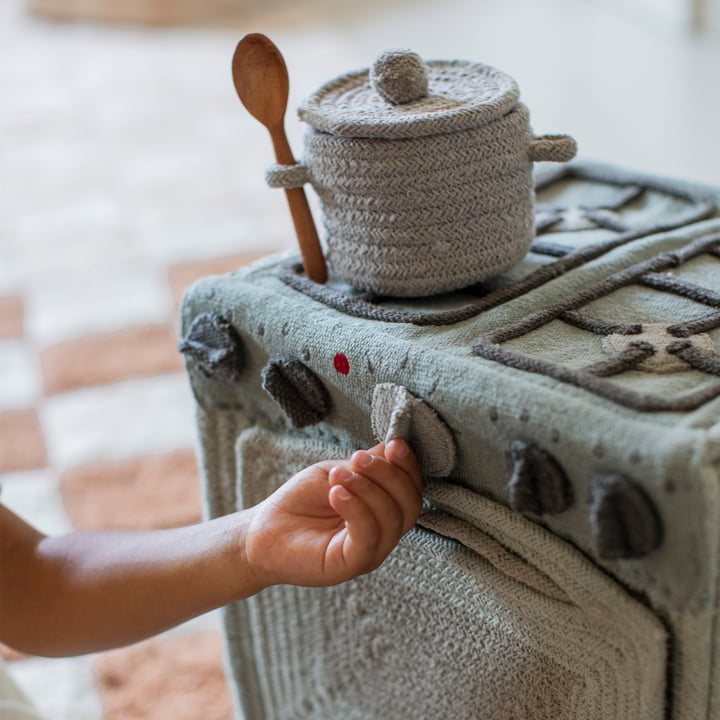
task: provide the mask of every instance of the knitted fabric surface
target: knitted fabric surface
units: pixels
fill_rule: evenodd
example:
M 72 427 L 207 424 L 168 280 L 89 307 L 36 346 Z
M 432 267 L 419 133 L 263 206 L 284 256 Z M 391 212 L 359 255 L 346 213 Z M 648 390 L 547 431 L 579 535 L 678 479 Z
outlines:
M 531 523 L 467 491 L 440 485 L 427 489 L 432 505 L 381 570 L 350 585 L 327 589 L 271 588 L 249 603 L 262 701 L 247 717 L 286 720 L 300 717 L 324 720 L 394 720 L 452 718 L 456 720 L 527 718 L 534 720 L 631 720 L 660 716 L 665 634 L 660 622 L 597 575 L 586 561 L 538 531 Z M 332 450 L 312 441 L 280 439 L 272 434 L 251 429 L 240 436 L 238 447 L 243 505 L 254 505 L 284 481 L 288 472 L 301 467 L 297 459 L 325 459 Z M 277 464 L 278 456 L 290 465 Z
M 227 609 L 225 616 L 231 681 L 247 719 L 370 720 L 418 718 L 712 720 L 720 716 L 720 631 L 718 627 L 720 515 L 720 219 L 715 208 L 720 192 L 603 166 L 579 165 L 538 177 L 535 216 L 538 235 L 526 257 L 488 286 L 437 297 L 400 300 L 368 297 L 339 284 L 294 283 L 285 270 L 297 255 L 270 258 L 237 274 L 203 279 L 188 292 L 183 305 L 183 334 L 193 340 L 186 352 L 197 409 L 209 513 L 216 516 L 258 502 L 301 467 L 320 459 L 344 457 L 389 435 L 406 434 L 433 474 L 422 519 L 377 572 L 329 590 L 277 587 Z M 227 349 L 227 333 L 197 333 L 195 322 L 234 329 L 237 377 L 206 361 L 216 356 L 203 342 Z
M 436 62 L 425 65 L 413 52 L 394 52 L 381 55 L 371 69 L 334 80 L 305 102 L 299 113 L 310 125 L 306 132 L 304 157 L 300 166 L 272 168 L 266 177 L 272 187 L 291 187 L 310 181 L 321 200 L 328 266 L 332 274 L 357 288 L 393 296 L 411 297 L 442 293 L 492 277 L 516 263 L 525 254 L 534 235 L 532 211 L 532 160 L 571 160 L 576 150 L 572 139 L 562 136 L 533 137 L 527 109 L 519 103 L 516 83 L 502 72 L 481 64 L 461 62 Z

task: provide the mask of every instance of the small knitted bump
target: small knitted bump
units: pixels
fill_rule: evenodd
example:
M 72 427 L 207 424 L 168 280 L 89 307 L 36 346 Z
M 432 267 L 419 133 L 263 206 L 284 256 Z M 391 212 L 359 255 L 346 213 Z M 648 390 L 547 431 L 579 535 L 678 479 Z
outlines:
M 426 66 L 417 54 L 406 50 L 391 50 L 383 53 L 377 58 L 370 71 L 370 80 L 375 90 L 385 99 L 395 105 L 407 103 L 425 97 L 428 92 L 428 72 Z

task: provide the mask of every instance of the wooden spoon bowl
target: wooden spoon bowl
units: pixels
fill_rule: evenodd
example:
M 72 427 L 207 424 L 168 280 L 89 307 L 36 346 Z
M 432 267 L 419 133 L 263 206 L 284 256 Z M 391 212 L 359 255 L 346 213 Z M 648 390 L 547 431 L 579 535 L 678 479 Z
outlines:
M 245 108 L 268 129 L 273 145 L 277 163 L 283 165 L 297 165 L 286 136 L 284 123 L 289 91 L 288 73 L 284 59 L 277 47 L 264 34 L 248 34 L 238 43 L 232 61 L 232 74 L 236 91 Z M 318 283 L 326 283 L 327 271 L 316 229 L 303 188 L 287 188 L 286 193 L 303 261 L 305 271 L 309 278 Z

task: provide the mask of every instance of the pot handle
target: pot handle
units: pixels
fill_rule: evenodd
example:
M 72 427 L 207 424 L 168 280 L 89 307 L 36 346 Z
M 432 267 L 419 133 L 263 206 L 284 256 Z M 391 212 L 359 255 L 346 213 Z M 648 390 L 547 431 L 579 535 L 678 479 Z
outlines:
M 301 163 L 292 165 L 273 165 L 266 170 L 265 177 L 266 182 L 269 187 L 287 189 L 302 187 L 306 183 L 311 182 L 310 172 L 307 166 Z
M 566 162 L 571 160 L 575 157 L 577 150 L 577 146 L 576 142 L 572 137 L 565 135 L 543 135 L 532 138 L 529 149 L 529 157 L 531 161 L 539 161 Z

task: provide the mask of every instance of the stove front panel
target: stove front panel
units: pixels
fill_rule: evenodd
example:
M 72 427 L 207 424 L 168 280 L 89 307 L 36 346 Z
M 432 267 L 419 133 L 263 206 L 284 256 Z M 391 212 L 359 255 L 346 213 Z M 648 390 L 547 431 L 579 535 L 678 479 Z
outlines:
M 531 522 L 465 489 L 438 481 L 427 489 L 429 502 L 418 527 L 410 532 L 379 571 L 337 587 L 324 589 L 274 587 L 251 599 L 246 634 L 252 636 L 260 697 L 251 718 L 391 720 L 450 718 L 456 720 L 524 718 L 551 720 L 607 718 L 637 720 L 660 717 L 665 695 L 666 630 L 652 614 L 568 545 Z M 285 481 L 288 472 L 339 453 L 337 447 L 291 434 L 249 429 L 239 436 L 237 448 L 242 505 L 253 506 Z
M 267 261 L 237 276 L 205 279 L 194 286 L 183 304 L 183 330 L 191 379 L 198 405 L 209 504 L 214 515 L 259 501 L 296 469 L 318 459 L 343 456 L 375 442 L 372 419 L 377 388 L 394 385 L 433 410 L 451 437 L 454 469 L 431 484 L 425 518 L 377 573 L 332 590 L 274 588 L 227 613 L 229 645 L 236 682 L 249 718 L 419 717 L 426 703 L 434 717 L 569 717 L 665 719 L 661 707 L 671 697 L 673 718 L 704 717 L 712 677 L 718 553 L 719 398 L 711 394 L 692 408 L 644 410 L 574 382 L 572 373 L 611 358 L 602 347 L 604 335 L 569 322 L 566 314 L 538 324 L 535 314 L 575 296 L 587 301 L 562 312 L 581 311 L 596 324 L 648 323 L 641 293 L 627 285 L 598 297 L 582 296 L 583 291 L 637 265 L 720 231 L 720 221 L 711 220 L 657 234 L 608 226 L 569 230 L 566 215 L 542 234 L 543 247 L 496 287 L 429 301 L 396 302 L 358 296 L 339 286 L 316 293 L 288 279 L 285 259 Z M 603 205 L 618 205 L 627 222 L 658 210 L 667 227 L 698 210 L 686 196 L 663 194 L 659 184 L 648 194 L 637 195 L 629 183 L 619 200 L 612 192 Z M 664 380 L 637 367 L 597 381 L 622 385 L 642 396 L 661 394 Z M 547 214 L 571 205 L 582 210 L 584 192 L 571 177 L 546 203 Z M 693 392 L 714 379 L 692 367 L 669 379 L 674 392 Z M 540 361 L 522 367 L 478 352 L 478 339 L 489 337 L 494 348 Z M 694 283 L 719 291 L 711 256 L 688 267 Z M 557 275 L 542 268 L 593 247 L 590 259 Z M 538 690 L 535 715 L 523 709 L 529 701 L 518 679 L 525 675 Z M 709 335 L 710 349 L 720 339 L 709 321 L 690 329 Z M 656 287 L 673 311 L 687 301 Z M 694 312 L 670 319 L 671 325 L 694 320 L 697 300 L 689 300 Z M 597 252 L 598 238 L 620 241 Z M 560 368 L 558 376 L 543 371 L 547 360 Z M 436 312 L 446 313 L 441 324 L 424 321 Z M 508 339 L 501 335 L 508 327 L 523 330 Z M 489 666 L 504 668 L 500 677 L 484 672 Z M 494 700 L 488 693 L 493 686 L 504 689 Z M 446 316 L 470 305 L 459 318 Z M 441 695 L 452 713 L 442 714 Z

